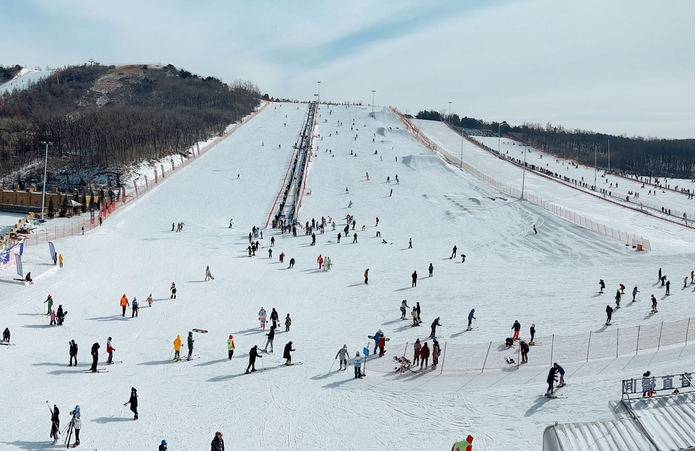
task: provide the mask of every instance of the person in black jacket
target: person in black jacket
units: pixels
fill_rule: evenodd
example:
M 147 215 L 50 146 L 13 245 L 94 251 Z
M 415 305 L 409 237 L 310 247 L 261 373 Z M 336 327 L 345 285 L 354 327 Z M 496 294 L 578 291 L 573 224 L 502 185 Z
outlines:
M 133 387 L 132 386 L 130 397 L 128 402 L 124 403 L 124 406 L 130 404 L 130 409 L 134 414 L 134 420 L 138 420 L 138 413 L 137 409 L 138 405 L 138 401 L 137 390 Z
M 211 443 L 211 451 L 225 451 L 224 442 L 221 432 L 216 432 L 214 438 Z
M 258 349 L 257 345 L 255 345 L 250 349 L 249 354 L 249 363 L 247 369 L 246 368 L 245 374 L 249 374 L 250 372 L 254 372 L 256 371 L 255 366 L 255 362 L 257 357 L 260 358 L 262 357 L 258 354 Z M 249 370 L 251 367 L 251 371 Z
M 60 412 L 55 403 L 53 409 L 49 408 L 51 415 L 51 427 L 50 438 L 53 438 L 54 440 L 53 444 L 56 444 L 59 438 L 60 420 L 59 416 Z
M 552 366 L 549 371 L 547 378 L 548 389 L 547 390 L 546 395 L 549 396 L 553 396 L 554 381 L 555 382 L 557 380 L 556 375 L 556 367 Z
M 74 340 L 70 340 L 69 345 L 69 351 L 70 359 L 69 366 L 73 366 L 73 358 L 75 362 L 74 366 L 77 366 L 77 360 L 78 346 L 75 342 Z
M 187 360 L 191 360 L 194 347 L 194 345 L 193 332 L 189 330 L 187 341 L 188 353 Z
M 99 355 L 99 352 L 100 346 L 98 342 L 95 342 L 92 347 L 91 349 L 91 353 L 93 360 L 92 365 L 90 369 L 91 372 L 97 372 L 97 367 Z
M 292 365 L 292 357 L 291 352 L 296 350 L 292 348 L 292 341 L 290 341 L 285 345 L 284 349 L 283 358 L 287 359 L 286 360 L 285 365 Z
M 270 346 L 270 353 L 273 353 L 273 341 L 274 339 L 276 326 L 272 325 L 268 334 L 266 334 L 268 338 L 264 348 L 264 352 L 269 352 L 268 349 L 269 344 Z
M 536 330 L 534 324 L 532 324 L 530 328 L 530 333 L 531 337 L 529 343 L 530 345 L 534 345 L 534 339 Z
M 606 309 L 605 310 L 607 315 L 607 319 L 605 325 L 610 325 L 613 310 L 610 305 L 607 305 Z
M 529 351 L 529 346 L 523 339 L 520 343 L 521 359 L 521 363 L 526 363 L 528 362 L 527 357 L 527 355 Z
M 272 308 L 272 311 L 270 315 L 270 319 L 272 322 L 272 328 L 277 328 L 277 324 L 279 321 L 278 313 L 277 312 L 275 308 Z

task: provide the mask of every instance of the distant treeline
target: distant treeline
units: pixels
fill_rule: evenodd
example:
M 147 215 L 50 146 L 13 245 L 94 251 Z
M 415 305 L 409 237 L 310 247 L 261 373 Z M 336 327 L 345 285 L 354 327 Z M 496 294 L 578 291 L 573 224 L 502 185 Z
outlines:
M 22 66 L 18 65 L 12 66 L 7 66 L 7 67 L 0 65 L 0 84 L 3 84 L 13 79 L 21 70 Z
M 545 152 L 559 157 L 571 159 L 590 166 L 594 165 L 596 146 L 598 167 L 621 171 L 628 174 L 647 175 L 677 178 L 694 178 L 695 139 L 658 139 L 607 135 L 578 129 L 568 130 L 561 126 L 530 124 L 519 126 L 510 126 L 505 122 L 484 122 L 483 120 L 465 117 L 460 119 L 455 113 L 448 117 L 436 111 L 422 111 L 417 114 L 418 119 L 449 121 L 454 126 L 466 129 L 477 130 L 497 137 L 499 124 L 501 135 L 507 135 Z
M 95 64 L 64 68 L 22 90 L 14 90 L 0 96 L 0 175 L 4 176 L 34 165 L 35 171 L 25 176 L 35 180 L 43 168 L 44 148 L 41 141 L 53 142 L 49 155 L 50 186 L 58 186 L 63 189 L 84 187 L 95 176 L 107 174 L 117 179 L 123 167 L 146 160 L 181 152 L 197 142 L 221 134 L 227 126 L 253 111 L 260 101 L 260 92 L 252 83 L 237 81 L 230 86 L 213 77 L 204 78 L 170 65 L 163 67 L 131 66 L 114 67 Z

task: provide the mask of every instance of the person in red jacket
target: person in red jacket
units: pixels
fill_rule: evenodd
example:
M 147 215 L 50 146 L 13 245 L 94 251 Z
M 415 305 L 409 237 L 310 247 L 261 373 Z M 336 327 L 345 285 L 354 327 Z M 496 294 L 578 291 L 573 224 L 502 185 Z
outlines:
M 379 354 L 379 358 L 380 357 L 384 356 L 385 350 L 386 339 L 384 335 L 381 335 L 378 341 Z

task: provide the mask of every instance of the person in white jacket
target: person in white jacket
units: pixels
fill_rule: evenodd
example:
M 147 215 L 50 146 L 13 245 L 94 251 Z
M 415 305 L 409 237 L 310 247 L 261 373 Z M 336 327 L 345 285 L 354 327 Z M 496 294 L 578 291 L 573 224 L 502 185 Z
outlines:
M 344 346 L 340 349 L 339 350 L 335 358 L 336 359 L 340 358 L 340 364 L 339 371 L 347 369 L 348 355 L 349 355 L 347 347 L 348 346 L 344 344 Z

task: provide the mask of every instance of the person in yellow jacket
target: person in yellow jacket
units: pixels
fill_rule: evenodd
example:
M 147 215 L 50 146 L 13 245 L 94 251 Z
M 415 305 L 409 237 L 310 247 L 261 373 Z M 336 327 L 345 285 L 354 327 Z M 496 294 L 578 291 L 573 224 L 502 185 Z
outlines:
M 233 355 L 235 349 L 235 345 L 233 337 L 234 336 L 230 334 L 228 339 L 227 339 L 228 359 L 232 360 L 231 359 Z
M 173 360 L 178 361 L 180 360 L 180 350 L 182 346 L 182 342 L 179 334 L 176 338 L 173 342 L 174 350 L 175 351 L 174 358 Z
M 125 294 L 124 293 L 120 300 L 120 304 L 122 308 L 122 316 L 125 317 L 126 310 L 127 306 L 129 306 L 130 305 L 128 300 Z
M 58 259 L 60 268 L 64 267 L 63 266 L 63 262 L 64 260 L 62 254 L 59 254 L 59 255 Z

